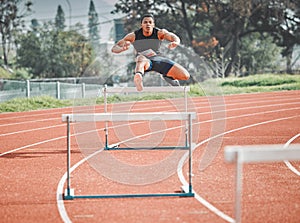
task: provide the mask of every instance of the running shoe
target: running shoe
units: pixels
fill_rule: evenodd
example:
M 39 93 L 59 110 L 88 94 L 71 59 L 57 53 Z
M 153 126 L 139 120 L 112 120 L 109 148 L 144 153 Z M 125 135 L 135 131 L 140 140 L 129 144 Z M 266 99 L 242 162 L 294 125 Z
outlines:
M 173 77 L 163 76 L 164 80 L 168 83 L 173 86 L 180 86 L 180 84 L 178 80 L 171 78 Z

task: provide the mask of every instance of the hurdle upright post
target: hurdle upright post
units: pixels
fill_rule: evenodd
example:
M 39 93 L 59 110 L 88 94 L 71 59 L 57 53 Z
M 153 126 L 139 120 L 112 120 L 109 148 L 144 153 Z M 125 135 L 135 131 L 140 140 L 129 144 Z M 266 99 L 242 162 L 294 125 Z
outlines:
M 235 221 L 236 223 L 240 223 L 241 221 L 241 215 L 242 197 L 242 193 L 243 183 L 242 179 L 243 175 L 243 164 L 240 156 L 236 152 L 236 171 L 235 176 L 236 174 L 235 188 L 236 186 L 235 195 Z
M 188 122 L 189 139 L 189 193 L 192 194 L 192 116 L 193 115 L 189 114 L 188 120 L 189 124 Z
M 184 86 L 184 107 L 185 105 L 184 111 L 187 112 L 188 112 L 188 108 L 187 95 L 187 88 L 188 87 Z M 186 145 L 185 145 L 187 148 L 188 144 L 187 146 L 188 140 L 188 133 L 187 120 L 185 123 L 185 134 L 186 140 L 185 138 Z
M 71 143 L 70 134 L 70 116 L 68 116 L 66 117 L 67 125 L 67 187 L 65 191 L 65 199 L 69 199 L 67 200 L 73 199 L 72 195 L 71 182 L 70 177 L 71 159 L 71 151 L 70 147 Z
M 104 113 L 107 113 L 107 85 L 105 85 L 104 88 L 103 92 L 104 96 Z M 108 147 L 108 123 L 106 120 L 105 125 L 105 129 L 104 127 L 105 135 L 105 149 L 109 148 Z
M 71 156 L 70 147 L 70 118 L 68 115 L 67 120 L 67 184 L 68 194 L 69 196 L 70 186 L 70 161 L 71 157 L 69 156 Z

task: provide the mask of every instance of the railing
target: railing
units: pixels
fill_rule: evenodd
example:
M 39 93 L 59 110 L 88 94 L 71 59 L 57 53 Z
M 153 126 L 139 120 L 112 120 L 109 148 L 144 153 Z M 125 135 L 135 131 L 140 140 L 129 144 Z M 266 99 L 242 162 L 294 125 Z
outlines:
M 79 84 L 60 82 L 61 81 L 49 82 L 39 82 L 27 80 L 22 81 L 12 80 L 0 80 L 0 103 L 15 98 L 21 98 L 25 97 L 29 98 L 32 97 L 45 95 L 54 97 L 58 99 L 86 98 L 91 98 L 99 96 L 98 93 L 101 92 L 102 85 L 96 84 L 87 84 L 83 83 Z

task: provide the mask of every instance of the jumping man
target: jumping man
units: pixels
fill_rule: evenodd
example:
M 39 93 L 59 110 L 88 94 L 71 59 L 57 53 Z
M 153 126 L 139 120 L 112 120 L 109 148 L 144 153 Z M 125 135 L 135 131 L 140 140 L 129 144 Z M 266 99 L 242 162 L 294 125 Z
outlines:
M 117 42 L 112 48 L 112 53 L 119 53 L 128 50 L 131 43 L 134 47 L 136 52 L 136 65 L 135 69 L 134 82 L 138 91 L 143 91 L 143 84 L 142 79 L 145 72 L 154 71 L 160 73 L 167 82 L 174 86 L 179 86 L 179 80 L 188 80 L 190 76 L 187 70 L 177 63 L 169 59 L 160 56 L 160 52 L 159 49 L 163 40 L 166 40 L 170 42 L 168 46 L 169 49 L 173 49 L 177 47 L 180 43 L 180 38 L 175 34 L 164 29 L 159 29 L 155 27 L 155 23 L 153 15 L 149 14 L 145 14 L 141 19 L 141 28 L 135 31 L 128 34 L 122 39 Z

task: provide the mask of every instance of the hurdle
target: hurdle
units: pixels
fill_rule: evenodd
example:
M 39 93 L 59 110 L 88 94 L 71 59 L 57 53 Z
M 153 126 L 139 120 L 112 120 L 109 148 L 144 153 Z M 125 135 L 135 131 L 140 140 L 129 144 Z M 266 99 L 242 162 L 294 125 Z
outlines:
M 270 162 L 291 161 L 295 161 L 300 160 L 300 144 L 289 145 L 288 148 L 284 148 L 284 145 L 276 144 L 272 145 L 257 145 L 235 146 L 226 146 L 224 152 L 225 160 L 230 163 L 235 163 L 236 167 L 235 198 L 235 222 L 240 223 L 242 219 L 241 209 L 242 203 L 242 183 L 243 167 L 243 163 L 249 163 Z
M 134 93 L 184 93 L 184 111 L 182 112 L 188 112 L 188 104 L 187 95 L 190 90 L 190 86 L 186 86 L 160 87 L 144 87 L 142 92 L 137 91 L 135 87 L 112 87 L 108 88 L 106 84 L 102 90 L 102 91 L 104 99 L 104 112 L 106 113 L 108 112 L 107 105 L 108 107 L 107 98 L 108 94 L 112 94 L 123 93 L 125 94 Z M 134 149 L 138 149 L 136 148 L 122 148 L 117 145 L 111 146 L 109 144 L 109 137 L 108 124 L 109 123 L 105 122 L 105 144 L 104 149 L 107 150 L 122 150 Z M 185 133 L 186 131 L 185 140 L 185 146 L 167 147 L 168 146 L 162 147 L 158 147 L 155 149 L 188 149 L 187 123 L 186 121 L 185 128 Z M 146 147 L 142 148 L 138 148 L 141 149 L 150 149 Z
M 192 143 L 192 121 L 197 117 L 195 112 L 157 112 L 153 113 L 98 113 L 90 114 L 92 113 L 68 114 L 62 114 L 62 121 L 67 123 L 67 187 L 64 194 L 64 200 L 71 200 L 77 198 L 116 198 L 139 197 L 169 197 L 173 196 L 186 197 L 193 197 L 194 195 L 192 188 L 192 146 L 194 146 Z M 188 159 L 189 170 L 188 174 L 189 180 L 189 184 L 181 187 L 181 192 L 175 193 L 162 193 L 140 194 L 115 194 L 81 195 L 75 195 L 74 191 L 71 187 L 70 171 L 71 155 L 71 148 L 70 144 L 71 140 L 70 133 L 70 123 L 75 122 L 101 122 L 124 121 L 150 121 L 157 118 L 168 121 L 177 120 L 184 120 L 188 122 L 188 140 L 189 138 L 188 147 L 189 158 Z

